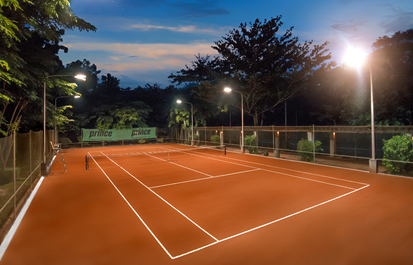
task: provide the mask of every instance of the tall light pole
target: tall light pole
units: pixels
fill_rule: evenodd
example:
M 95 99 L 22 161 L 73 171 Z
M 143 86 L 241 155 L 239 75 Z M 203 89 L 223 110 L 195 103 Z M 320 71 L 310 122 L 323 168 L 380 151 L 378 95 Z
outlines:
M 78 95 L 72 95 L 70 96 L 60 96 L 55 98 L 55 112 L 57 112 L 57 99 L 61 98 L 65 98 L 74 97 L 76 99 L 80 98 L 82 96 Z M 58 135 L 57 130 L 57 124 L 55 120 L 55 143 L 56 145 L 58 141 L 57 140 Z
M 377 164 L 375 150 L 375 131 L 374 108 L 373 85 L 373 77 L 372 70 L 370 65 L 364 63 L 366 58 L 366 54 L 359 50 L 353 49 L 349 49 L 346 54 L 344 60 L 347 65 L 354 67 L 360 67 L 365 65 L 369 68 L 370 82 L 371 107 L 371 139 L 372 153 L 371 158 L 369 162 L 369 173 L 377 173 Z
M 192 104 L 189 102 L 184 102 L 178 99 L 177 102 L 179 104 L 183 103 L 190 104 L 191 106 L 191 114 L 192 130 L 192 137 L 191 144 L 193 147 L 194 143 L 194 127 L 193 123 L 194 125 L 193 110 L 193 104 Z
M 41 165 L 41 170 L 42 175 L 46 175 L 46 128 L 46 82 L 47 78 L 57 77 L 70 76 L 74 77 L 77 79 L 85 81 L 86 80 L 86 76 L 84 75 L 79 75 L 81 74 L 77 75 L 51 75 L 47 76 L 45 82 L 44 80 L 44 85 L 43 108 L 43 145 L 44 143 L 43 150 L 43 162 Z
M 233 91 L 240 94 L 241 96 L 241 109 L 242 115 L 241 113 L 242 118 L 241 141 L 241 152 L 243 155 L 244 151 L 244 119 L 243 102 L 243 95 L 242 93 L 232 89 L 228 87 L 225 87 L 223 92 L 230 93 Z

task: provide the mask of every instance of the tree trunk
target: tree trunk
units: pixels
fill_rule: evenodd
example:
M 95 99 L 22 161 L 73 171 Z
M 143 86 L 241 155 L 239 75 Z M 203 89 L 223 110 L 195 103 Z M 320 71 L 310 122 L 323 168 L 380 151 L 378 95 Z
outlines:
M 258 115 L 256 111 L 255 110 L 253 114 L 254 126 L 258 126 L 259 122 L 258 117 Z

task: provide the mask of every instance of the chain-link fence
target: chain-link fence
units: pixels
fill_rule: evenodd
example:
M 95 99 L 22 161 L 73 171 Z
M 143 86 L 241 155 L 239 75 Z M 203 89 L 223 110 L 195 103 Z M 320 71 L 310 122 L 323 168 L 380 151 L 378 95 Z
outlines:
M 5 236 L 7 226 L 16 218 L 17 214 L 21 207 L 23 202 L 27 199 L 34 186 L 41 174 L 41 165 L 43 161 L 43 131 L 34 132 L 32 131 L 28 133 L 16 133 L 8 137 L 0 138 L 0 231 L 0 239 Z M 48 141 L 53 139 L 53 131 L 47 131 L 46 136 L 46 165 L 52 160 L 52 148 Z
M 259 155 L 272 156 L 277 158 L 309 162 L 333 166 L 369 171 L 370 166 L 369 161 L 372 157 L 372 149 L 371 130 L 370 126 L 268 126 L 258 127 L 246 126 L 244 128 L 245 134 L 244 153 L 253 153 Z M 225 144 L 229 150 L 240 153 L 242 140 L 242 127 L 222 127 L 201 127 L 195 128 L 195 132 L 197 140 L 194 144 L 201 145 L 210 145 L 217 141 L 217 136 L 221 144 Z M 383 162 L 383 151 L 384 141 L 392 138 L 393 136 L 402 134 L 411 136 L 413 132 L 413 126 L 377 126 L 375 129 L 375 155 L 377 162 L 377 169 L 379 173 L 394 173 Z M 413 176 L 413 161 L 389 161 L 395 164 L 402 164 L 408 169 L 399 173 L 406 176 Z M 185 137 L 186 133 L 171 132 L 172 140 L 176 135 L 180 135 L 180 139 L 175 139 L 175 142 L 186 143 L 191 143 Z M 255 140 L 255 145 L 248 145 L 247 140 L 252 135 Z M 311 145 L 309 149 L 303 148 L 303 144 Z M 301 146 L 298 145 L 302 139 Z
M 405 161 L 384 159 L 383 151 L 384 141 L 388 140 L 397 135 L 413 135 L 413 126 L 375 126 L 375 160 L 371 161 L 372 157 L 372 138 L 370 126 L 245 126 L 244 131 L 244 152 L 284 159 L 310 162 L 320 164 L 368 171 L 372 171 L 372 163 L 377 164 L 373 167 L 376 172 L 402 175 L 407 176 L 413 176 L 413 161 Z M 194 128 L 194 142 L 192 143 L 192 128 L 157 128 L 157 139 L 148 139 L 144 142 L 134 141 L 126 141 L 74 143 L 67 145 L 63 144 L 63 148 L 74 147 L 90 147 L 106 145 L 128 145 L 148 143 L 171 143 L 192 144 L 199 146 L 226 145 L 229 151 L 240 152 L 242 141 L 242 127 L 198 127 Z M 391 169 L 393 163 L 395 169 Z

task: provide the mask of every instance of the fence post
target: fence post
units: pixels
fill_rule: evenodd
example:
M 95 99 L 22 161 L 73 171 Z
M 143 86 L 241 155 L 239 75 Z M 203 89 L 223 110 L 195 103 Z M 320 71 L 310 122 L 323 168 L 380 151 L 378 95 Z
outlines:
M 13 173 L 13 190 L 14 190 L 13 194 L 14 198 L 13 197 L 14 206 L 13 215 L 15 220 L 17 217 L 17 207 L 16 188 L 17 183 L 16 180 L 16 133 L 14 130 L 13 135 Z
M 330 157 L 334 157 L 334 156 L 336 153 L 336 141 L 335 132 L 331 132 L 330 135 Z
M 205 130 L 205 140 L 204 138 L 205 142 L 205 146 L 206 144 L 206 125 L 204 126 Z
M 278 131 L 275 136 L 275 144 L 274 157 L 276 158 L 280 158 L 280 148 L 279 150 L 280 144 L 280 140 L 279 133 L 280 135 L 279 131 Z
M 315 147 L 316 149 L 315 144 L 315 132 L 314 123 L 313 126 L 313 140 L 312 138 L 313 144 L 313 163 L 314 163 L 316 162 L 315 157 L 315 151 L 316 153 Z
M 29 136 L 29 160 L 30 174 L 32 175 L 29 180 L 29 183 L 30 191 L 32 191 L 32 176 L 35 174 L 32 174 L 32 132 L 30 129 Z
M 220 145 L 223 146 L 224 144 L 224 134 L 223 127 L 222 125 L 222 129 L 220 133 Z

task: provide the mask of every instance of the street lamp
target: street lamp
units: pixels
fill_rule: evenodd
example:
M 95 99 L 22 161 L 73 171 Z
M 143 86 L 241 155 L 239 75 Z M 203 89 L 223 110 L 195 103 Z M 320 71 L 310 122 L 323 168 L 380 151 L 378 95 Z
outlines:
M 241 138 L 241 152 L 243 155 L 244 151 L 244 119 L 243 102 L 243 95 L 242 93 L 232 89 L 228 87 L 225 87 L 223 92 L 230 93 L 233 91 L 239 93 L 241 96 L 241 101 L 242 121 Z
M 365 64 L 366 54 L 359 50 L 355 49 L 349 49 L 346 54 L 344 58 L 345 63 L 352 67 L 360 67 L 365 65 L 369 68 L 370 80 L 371 107 L 371 124 L 372 156 L 369 163 L 369 173 L 377 173 L 377 164 L 375 150 L 375 132 L 374 109 L 373 85 L 372 69 L 369 64 Z
M 78 95 L 73 95 L 71 96 L 60 96 L 55 98 L 55 112 L 57 112 L 57 99 L 61 98 L 65 98 L 74 97 L 76 99 L 80 98 L 82 96 Z M 58 135 L 57 130 L 57 125 L 55 120 L 55 143 L 56 145 L 58 141 L 57 140 Z
M 74 77 L 77 79 L 85 81 L 87 76 L 79 74 L 74 76 L 72 75 L 51 75 L 47 76 L 45 82 L 44 80 L 44 84 L 43 107 L 43 141 L 44 145 L 43 156 L 43 162 L 41 165 L 41 170 L 42 175 L 46 175 L 46 80 L 49 78 L 56 77 L 60 77 L 69 76 Z
M 193 147 L 194 143 L 194 129 L 193 122 L 194 124 L 193 111 L 193 105 L 191 103 L 187 102 L 182 102 L 182 101 L 178 99 L 177 102 L 178 104 L 185 103 L 190 104 L 191 106 L 191 113 L 192 129 L 192 139 L 191 144 Z

